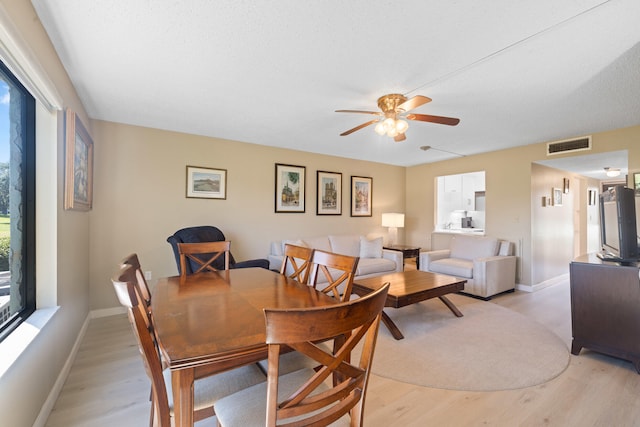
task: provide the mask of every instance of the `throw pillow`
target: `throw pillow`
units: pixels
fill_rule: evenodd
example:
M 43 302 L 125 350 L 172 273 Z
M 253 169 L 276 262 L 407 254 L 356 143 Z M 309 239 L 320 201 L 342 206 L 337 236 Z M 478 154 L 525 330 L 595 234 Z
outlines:
M 355 235 L 330 235 L 329 240 L 331 244 L 331 252 L 344 255 L 355 257 L 359 256 L 360 251 L 359 238 L 361 236 Z
M 380 237 L 370 240 L 363 236 L 360 236 L 360 258 L 382 258 L 383 244 L 383 239 L 384 238 Z

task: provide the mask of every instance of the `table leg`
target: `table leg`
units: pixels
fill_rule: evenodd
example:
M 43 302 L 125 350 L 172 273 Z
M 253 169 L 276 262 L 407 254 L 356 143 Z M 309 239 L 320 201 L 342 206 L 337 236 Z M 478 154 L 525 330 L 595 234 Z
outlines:
M 463 315 L 457 307 L 445 296 L 439 296 L 438 298 L 458 317 L 463 317 Z
M 174 401 L 174 418 L 176 427 L 193 427 L 194 419 L 193 421 L 194 405 L 193 397 L 194 377 L 194 369 L 178 369 L 172 371 L 172 386 Z
M 394 338 L 398 340 L 405 338 L 397 326 L 385 312 L 383 310 L 382 315 L 382 319 L 381 319 L 388 329 Z

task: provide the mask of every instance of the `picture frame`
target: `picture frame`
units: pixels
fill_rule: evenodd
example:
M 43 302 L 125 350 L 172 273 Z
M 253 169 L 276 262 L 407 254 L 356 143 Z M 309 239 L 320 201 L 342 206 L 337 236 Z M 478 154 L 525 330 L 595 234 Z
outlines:
M 597 203 L 597 191 L 594 189 L 589 189 L 588 192 L 588 205 L 593 206 L 595 206 Z
M 276 163 L 275 168 L 275 213 L 305 213 L 305 201 L 306 167 L 294 165 Z
M 635 194 L 636 197 L 640 197 L 640 173 L 634 173 L 633 176 L 633 182 Z
M 563 190 L 559 188 L 553 188 L 552 193 L 552 202 L 553 206 L 562 206 L 562 200 Z
M 351 176 L 351 217 L 372 217 L 372 177 Z
M 316 215 L 342 215 L 342 174 L 338 172 L 321 171 L 317 170 L 317 186 Z
M 92 209 L 93 193 L 93 164 L 94 148 L 93 141 L 77 114 L 68 108 L 65 115 L 65 173 L 64 206 L 65 210 L 69 210 L 88 211 Z
M 215 199 L 226 199 L 227 191 L 227 169 L 222 169 L 196 166 L 186 165 L 186 198 Z
M 563 193 L 568 194 L 569 192 L 569 178 L 563 178 Z

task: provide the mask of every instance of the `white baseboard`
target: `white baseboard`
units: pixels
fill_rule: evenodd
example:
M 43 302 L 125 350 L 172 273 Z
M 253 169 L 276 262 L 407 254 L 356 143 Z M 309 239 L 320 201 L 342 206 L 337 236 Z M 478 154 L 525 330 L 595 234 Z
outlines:
M 87 330 L 91 316 L 91 312 L 86 318 L 69 355 L 52 389 L 42 407 L 32 427 L 44 427 L 68 376 L 71 368 L 74 362 L 78 351 Z
M 92 319 L 111 316 L 120 314 L 124 314 L 126 313 L 126 309 L 124 307 L 120 306 L 121 307 L 115 307 L 104 309 L 90 311 L 90 315 Z
M 560 275 L 534 285 L 517 284 L 515 289 L 527 292 L 535 292 L 550 286 L 552 286 L 569 280 L 569 273 Z

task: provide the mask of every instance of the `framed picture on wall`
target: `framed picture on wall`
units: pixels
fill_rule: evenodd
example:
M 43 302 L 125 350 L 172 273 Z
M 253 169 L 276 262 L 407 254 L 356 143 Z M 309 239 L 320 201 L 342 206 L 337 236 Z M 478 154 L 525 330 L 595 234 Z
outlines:
M 92 208 L 93 190 L 93 141 L 89 134 L 77 115 L 72 110 L 67 109 L 65 117 L 65 187 L 64 208 L 68 210 L 76 210 L 87 211 Z
M 553 188 L 552 193 L 552 202 L 553 206 L 562 206 L 562 200 L 563 190 L 559 188 Z
M 305 213 L 305 183 L 306 167 L 293 165 L 281 164 L 276 164 L 275 181 L 275 213 Z
M 633 179 L 635 194 L 636 198 L 640 196 L 640 173 L 634 173 L 633 175 Z
M 226 199 L 227 179 L 227 170 L 192 166 L 186 166 L 186 198 Z
M 351 176 L 351 217 L 372 217 L 372 178 L 370 177 Z
M 342 215 L 342 174 L 337 172 L 317 171 L 317 215 Z

